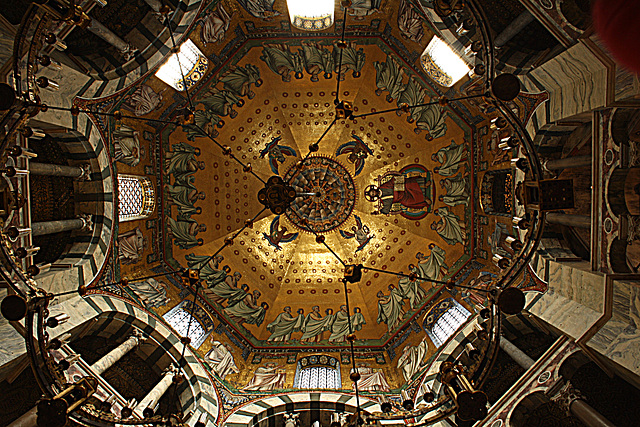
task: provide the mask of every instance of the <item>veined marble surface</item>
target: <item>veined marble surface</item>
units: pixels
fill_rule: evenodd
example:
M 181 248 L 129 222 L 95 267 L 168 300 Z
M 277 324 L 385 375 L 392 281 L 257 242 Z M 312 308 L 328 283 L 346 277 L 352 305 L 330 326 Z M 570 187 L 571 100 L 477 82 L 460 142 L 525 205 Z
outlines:
M 82 297 L 77 295 L 59 304 L 49 306 L 50 316 L 54 316 L 61 313 L 67 313 L 70 317 L 69 321 L 56 327 L 48 330 L 51 338 L 57 337 L 81 324 L 94 317 L 98 314 Z M 0 315 L 0 333 L 2 337 L 2 344 L 0 347 L 0 366 L 9 362 L 26 353 L 24 339 L 13 327 L 13 326 Z M 7 289 L 0 289 L 0 300 L 6 296 Z
M 522 77 L 522 81 L 526 91 L 533 92 L 548 90 L 550 97 L 544 108 L 537 109 L 536 114 L 539 126 L 597 108 L 605 106 L 608 80 L 608 69 L 584 43 L 580 42 Z
M 62 293 L 79 289 L 78 288 L 78 272 L 75 267 L 65 271 L 54 271 L 40 275 L 35 279 L 39 287 L 48 292 L 53 294 Z M 56 305 L 78 296 L 77 294 L 71 294 L 55 297 L 51 304 Z
M 599 319 L 603 312 L 605 279 L 602 274 L 586 271 L 576 268 L 581 263 L 574 263 L 575 266 L 561 263 L 552 260 L 548 262 L 549 290 L 543 295 L 532 293 L 527 293 L 527 305 L 528 311 L 544 320 L 573 338 L 578 339 Z
M 613 281 L 613 310 L 611 318 L 588 343 L 590 347 L 629 370 L 640 376 L 640 287 L 635 283 L 619 281 Z

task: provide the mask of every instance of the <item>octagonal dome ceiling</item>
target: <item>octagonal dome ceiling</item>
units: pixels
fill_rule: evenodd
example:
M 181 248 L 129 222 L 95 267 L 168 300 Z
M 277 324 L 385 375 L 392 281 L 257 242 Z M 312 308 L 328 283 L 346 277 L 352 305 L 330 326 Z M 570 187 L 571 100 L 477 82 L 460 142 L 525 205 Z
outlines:
M 221 2 L 211 13 L 228 20 L 229 31 L 214 38 L 204 28 L 194 31 L 191 38 L 210 60 L 209 71 L 190 93 L 197 124 L 241 162 L 251 165 L 252 175 L 195 127 L 169 125 L 157 128 L 158 148 L 155 157 L 161 159 L 160 179 L 164 261 L 173 268 L 202 268 L 203 295 L 211 310 L 256 347 L 344 346 L 348 328 L 323 330 L 323 318 L 346 322 L 343 261 L 390 272 L 417 273 L 417 280 L 366 269 L 359 284 L 348 284 L 349 312 L 360 347 L 383 346 L 443 288 L 428 279 L 443 280 L 457 273 L 473 256 L 473 129 L 453 107 L 435 105 L 413 110 L 411 114 L 393 112 L 350 120 L 336 120 L 334 127 L 338 51 L 335 34 L 301 38 L 289 33 L 286 19 L 266 20 L 234 2 Z M 395 108 L 402 103 L 417 104 L 440 97 L 424 74 L 406 61 L 407 50 L 397 54 L 396 49 L 410 43 L 413 57 L 431 37 L 426 35 L 420 44 L 397 33 L 394 47 L 380 38 L 383 12 L 357 20 L 344 53 L 339 98 L 353 103 L 355 115 Z M 256 195 L 272 175 L 282 177 L 299 192 L 290 209 L 279 216 L 264 210 Z M 147 93 L 164 94 L 160 104 L 144 117 L 170 119 L 188 102 L 187 98 L 153 77 L 144 82 Z M 209 259 L 256 214 L 252 227 L 242 230 L 228 247 Z M 111 130 L 118 132 L 145 128 L 126 120 Z M 310 314 L 315 327 L 300 331 L 301 321 Z M 240 37 L 243 30 L 260 32 L 260 37 Z M 309 147 L 323 136 L 317 152 L 310 153 Z M 316 234 L 324 236 L 326 245 L 316 242 Z M 388 21 L 398 19 L 394 9 Z M 238 40 L 230 40 L 232 27 Z M 379 30 L 365 35 L 366 28 Z

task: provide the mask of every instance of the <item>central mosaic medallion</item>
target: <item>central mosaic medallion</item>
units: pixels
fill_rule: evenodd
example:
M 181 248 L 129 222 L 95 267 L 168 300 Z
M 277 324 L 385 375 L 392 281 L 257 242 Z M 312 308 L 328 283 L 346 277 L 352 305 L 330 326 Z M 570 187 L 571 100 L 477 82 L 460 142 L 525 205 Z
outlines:
M 301 168 L 295 165 L 289 169 L 283 179 L 294 187 L 298 194 L 305 194 L 297 197 L 285 213 L 290 222 L 303 230 L 318 233 L 325 233 L 335 229 L 344 223 L 350 216 L 355 206 L 356 200 L 356 189 L 352 177 L 345 167 L 334 159 L 318 156 L 306 158 Z

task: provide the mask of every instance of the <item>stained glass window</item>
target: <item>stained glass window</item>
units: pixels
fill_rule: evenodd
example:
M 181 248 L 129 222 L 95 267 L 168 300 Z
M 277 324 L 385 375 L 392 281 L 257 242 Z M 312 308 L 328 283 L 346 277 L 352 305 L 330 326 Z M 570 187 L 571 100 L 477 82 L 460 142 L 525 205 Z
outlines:
M 155 210 L 155 192 L 152 184 L 150 180 L 144 177 L 128 175 L 118 175 L 118 213 L 119 221 L 129 221 L 148 217 Z
M 426 329 L 428 335 L 436 346 L 439 347 L 443 345 L 458 329 L 467 320 L 471 313 L 456 301 L 452 299 L 446 301 L 450 303 L 450 307 L 439 316 L 435 322 L 432 322 L 430 327 Z
M 306 368 L 300 371 L 300 376 L 297 388 L 310 389 L 339 389 L 341 386 L 338 373 L 335 369 L 326 367 L 309 367 L 311 368 Z
M 341 384 L 340 369 L 338 359 L 325 355 L 310 355 L 298 360 L 296 374 L 294 380 L 294 388 L 309 389 L 341 389 Z
M 163 316 L 166 322 L 169 323 L 178 334 L 183 337 L 189 337 L 191 340 L 191 345 L 197 349 L 204 341 L 207 335 L 206 331 L 196 318 L 194 317 L 180 305 L 179 306 L 171 310 Z
M 446 87 L 451 87 L 470 71 L 469 67 L 461 57 L 445 42 L 436 36 L 433 36 L 432 40 L 426 48 L 421 56 L 421 64 L 430 77 L 439 84 Z
M 171 55 L 167 61 L 159 68 L 155 75 L 160 79 L 174 88 L 179 91 L 184 91 L 186 86 L 187 90 L 194 85 L 203 77 L 207 70 L 208 66 L 208 60 L 191 40 L 187 39 L 180 47 L 179 51 Z

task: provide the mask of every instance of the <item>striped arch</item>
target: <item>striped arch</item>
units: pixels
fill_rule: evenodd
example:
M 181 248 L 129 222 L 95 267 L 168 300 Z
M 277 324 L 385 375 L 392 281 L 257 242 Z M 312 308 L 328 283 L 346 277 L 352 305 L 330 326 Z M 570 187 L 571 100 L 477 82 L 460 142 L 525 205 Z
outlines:
M 92 294 L 82 300 L 89 305 L 78 309 L 86 310 L 82 317 L 86 320 L 92 318 L 100 321 L 100 326 L 95 333 L 100 336 L 120 327 L 135 327 L 141 330 L 157 343 L 157 349 L 149 356 L 148 360 L 159 364 L 178 363 L 183 349 L 179 337 L 175 334 L 156 317 L 147 311 L 129 302 L 114 296 L 99 294 Z M 215 387 L 206 370 L 188 347 L 185 356 L 185 362 L 182 366 L 188 379 L 182 383 L 179 392 L 183 413 L 192 413 L 190 424 L 202 416 L 201 421 L 205 422 L 206 427 L 215 427 L 220 407 L 218 395 Z
M 255 399 L 240 406 L 231 411 L 224 421 L 220 423 L 226 427 L 251 427 L 257 425 L 263 420 L 280 413 L 301 410 L 323 410 L 335 412 L 355 411 L 356 405 L 356 395 L 351 393 L 329 392 L 322 391 L 312 392 L 295 392 L 279 394 L 265 398 Z M 377 401 L 360 395 L 360 407 L 367 412 L 380 412 L 381 409 Z
M 147 49 L 137 53 L 131 60 L 112 70 L 98 74 L 92 74 L 82 86 L 75 89 L 75 96 L 84 99 L 92 99 L 109 96 L 129 86 L 145 75 L 149 71 L 158 65 L 171 54 L 172 43 L 167 28 L 154 38 L 149 38 Z M 168 0 L 168 5 L 176 11 L 173 17 L 174 35 L 177 45 L 181 44 L 188 35 L 190 29 L 193 25 L 200 9 L 208 6 L 201 0 Z M 151 35 L 154 33 L 149 29 L 143 33 Z
M 50 292 L 63 292 L 76 289 L 81 285 L 90 285 L 99 274 L 108 256 L 115 223 L 114 219 L 113 192 L 113 171 L 102 136 L 97 127 L 84 115 L 77 118 L 74 129 L 63 133 L 52 134 L 52 138 L 67 151 L 70 164 L 76 166 L 90 165 L 90 180 L 74 182 L 75 201 L 77 212 L 90 215 L 93 223 L 93 231 L 90 236 L 76 237 L 71 248 L 58 259 L 56 263 L 69 265 L 70 269 L 51 271 L 37 277 L 39 285 Z
M 478 317 L 472 315 L 467 321 L 464 327 L 461 329 L 452 337 L 446 343 L 435 356 L 424 376 L 420 383 L 420 387 L 416 388 L 417 394 L 414 399 L 416 405 L 422 403 L 426 403 L 423 398 L 424 393 L 431 390 L 437 397 L 444 393 L 444 388 L 439 379 L 439 374 L 440 366 L 443 362 L 455 360 L 460 353 L 464 351 L 464 346 L 471 341 L 474 336 L 474 329 L 477 322 L 473 320 Z M 415 418 L 417 423 L 425 417 L 424 415 Z

